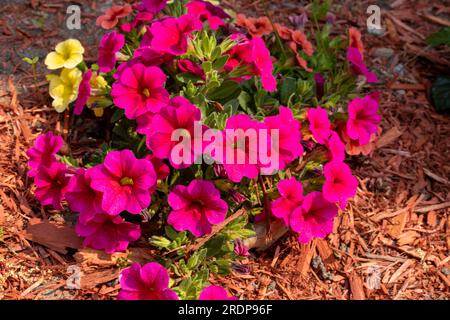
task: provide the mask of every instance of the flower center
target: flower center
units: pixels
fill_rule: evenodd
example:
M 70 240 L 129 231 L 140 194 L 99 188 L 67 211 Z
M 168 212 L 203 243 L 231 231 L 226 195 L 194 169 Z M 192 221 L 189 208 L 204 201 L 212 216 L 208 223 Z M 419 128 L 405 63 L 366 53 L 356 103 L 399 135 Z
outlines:
M 120 184 L 123 186 L 128 185 L 133 185 L 133 179 L 128 177 L 125 177 L 120 180 Z
M 203 206 L 206 204 L 201 200 L 197 199 L 193 201 L 194 204 L 199 206 Z
M 148 88 L 144 88 L 142 91 L 142 93 L 145 97 L 149 98 L 147 97 L 150 97 L 150 92 Z

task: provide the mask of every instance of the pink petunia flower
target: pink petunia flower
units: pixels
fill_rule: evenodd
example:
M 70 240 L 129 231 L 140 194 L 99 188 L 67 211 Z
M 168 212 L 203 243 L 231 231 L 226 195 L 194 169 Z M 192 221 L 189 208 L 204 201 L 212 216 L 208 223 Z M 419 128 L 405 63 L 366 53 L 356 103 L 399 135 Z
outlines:
M 203 289 L 199 297 L 199 300 L 238 300 L 238 298 L 231 296 L 228 295 L 228 293 L 223 287 L 211 285 Z
M 323 186 L 323 194 L 324 198 L 330 202 L 334 203 L 339 202 L 341 209 L 346 208 L 347 200 L 355 195 L 358 184 L 357 180 L 352 174 L 351 170 L 348 165 L 342 162 L 336 161 L 331 161 L 325 165 L 323 170 L 325 178 L 325 182 Z
M 295 177 L 291 177 L 290 179 L 285 179 L 280 181 L 277 186 L 280 196 L 280 197 L 272 202 L 271 205 L 272 214 L 276 217 L 283 220 L 287 226 L 289 222 L 290 217 L 295 209 L 301 206 L 303 199 L 303 187 L 301 182 L 297 181 Z
M 38 168 L 42 166 L 44 167 L 48 167 L 57 160 L 55 155 L 61 148 L 64 142 L 62 137 L 53 135 L 54 134 L 50 131 L 46 133 L 39 135 L 35 141 L 34 146 L 26 152 L 29 158 L 28 163 L 30 169 L 27 176 L 34 177 L 38 172 Z
M 154 14 L 157 13 L 165 8 L 167 3 L 167 0 L 142 0 L 138 7 L 139 10 L 144 11 L 144 10 Z
M 124 35 L 113 31 L 113 32 L 106 34 L 102 37 L 98 51 L 98 59 L 99 71 L 105 73 L 109 72 L 115 68 L 116 62 L 116 53 L 120 51 L 123 47 L 125 43 L 125 39 Z
M 374 83 L 378 81 L 378 79 L 375 73 L 369 71 L 367 67 L 364 63 L 362 55 L 356 47 L 349 47 L 348 50 L 347 55 L 347 59 L 352 65 L 352 67 L 356 74 L 364 75 L 365 76 L 368 83 Z
M 150 190 L 154 190 L 156 182 L 156 174 L 150 161 L 143 159 L 136 159 L 131 150 L 124 150 L 120 151 L 111 151 L 106 157 L 103 164 L 91 168 L 91 188 L 103 193 L 102 204 L 102 209 L 111 215 L 118 215 L 123 211 L 127 211 L 133 214 L 137 214 L 150 205 L 151 198 L 150 194 Z
M 82 81 L 80 83 L 78 91 L 78 95 L 77 99 L 74 104 L 74 113 L 75 115 L 79 115 L 83 112 L 83 108 L 86 104 L 91 94 L 91 86 L 90 82 L 92 77 L 92 70 L 88 69 L 83 75 Z
M 83 223 L 87 222 L 95 217 L 96 214 L 102 212 L 101 204 L 102 202 L 102 194 L 90 187 L 91 181 L 90 171 L 80 167 L 70 179 L 65 196 L 71 210 L 80 213 L 79 220 Z
M 197 76 L 201 79 L 205 80 L 205 75 L 204 71 L 201 67 L 190 60 L 186 59 L 181 59 L 179 60 L 178 61 L 178 67 L 182 72 L 192 74 Z
M 221 26 L 225 24 L 222 19 L 229 18 L 231 17 L 223 10 L 219 7 L 215 6 L 209 2 L 198 0 L 192 1 L 185 5 L 187 9 L 189 14 L 194 14 L 199 15 L 200 19 L 203 21 L 207 20 L 211 29 L 212 30 L 216 30 Z
M 128 33 L 130 32 L 137 27 L 147 22 L 151 22 L 153 20 L 154 14 L 150 12 L 144 11 L 142 11 L 137 13 L 132 22 L 128 23 L 125 23 L 121 25 L 121 30 Z
M 158 180 L 162 180 L 168 177 L 170 173 L 170 169 L 168 165 L 164 163 L 161 159 L 158 158 L 153 155 L 149 155 L 145 157 L 148 160 L 152 163 Z
M 234 70 L 238 66 L 246 65 L 250 67 L 251 74 L 260 76 L 264 90 L 271 92 L 276 90 L 276 80 L 273 74 L 273 65 L 269 51 L 265 45 L 264 41 L 260 37 L 255 37 L 250 40 L 244 38 L 240 37 L 235 37 L 239 44 L 233 47 L 228 53 L 231 56 L 225 65 L 225 70 L 230 71 Z
M 365 96 L 364 98 L 355 98 L 349 103 L 348 110 L 347 133 L 350 138 L 354 140 L 358 139 L 361 145 L 364 145 L 370 142 L 370 139 L 373 134 L 377 133 L 379 125 L 381 121 L 381 117 L 378 113 L 378 108 L 377 93 Z
M 286 107 L 280 107 L 279 115 L 275 116 L 265 117 L 264 122 L 268 130 L 279 129 L 279 139 L 278 143 L 279 153 L 278 155 L 279 159 L 279 165 L 278 170 L 283 170 L 290 163 L 303 154 L 303 148 L 301 142 L 300 122 L 298 120 L 294 119 L 292 111 Z
M 212 225 L 221 223 L 225 219 L 228 209 L 227 203 L 221 199 L 219 190 L 214 185 L 211 181 L 201 180 L 194 180 L 187 186 L 177 185 L 168 196 L 168 202 L 172 210 L 168 217 L 168 222 L 175 230 L 180 231 L 189 230 L 194 236 L 199 237 L 212 232 Z
M 174 55 L 181 55 L 187 53 L 188 43 L 188 38 L 193 31 L 197 31 L 202 29 L 202 24 L 197 15 L 186 14 L 176 18 L 170 17 L 157 22 L 154 22 L 149 29 L 152 36 L 151 46 L 154 50 L 167 53 Z
M 169 275 L 167 270 L 157 262 L 151 262 L 142 266 L 138 263 L 134 263 L 129 267 L 123 270 L 119 278 L 121 289 L 117 297 L 118 300 L 179 300 L 179 299 L 175 292 L 169 288 Z
M 166 76 L 160 68 L 151 66 L 147 67 L 140 63 L 125 68 L 120 74 L 118 81 L 113 84 L 111 93 L 114 103 L 120 108 L 125 110 L 126 118 L 133 119 L 149 111 L 156 112 L 169 101 L 169 95 L 164 86 L 166 80 Z
M 162 108 L 159 113 L 153 116 L 150 124 L 147 128 L 147 146 L 153 153 L 157 157 L 161 159 L 169 159 L 171 165 L 176 169 L 187 168 L 193 164 L 197 156 L 201 155 L 202 149 L 198 150 L 194 142 L 195 131 L 195 122 L 201 120 L 201 111 L 196 106 L 192 104 L 185 97 L 173 97 L 169 104 Z M 172 153 L 174 146 L 186 143 L 186 148 L 190 146 L 190 155 L 184 155 L 177 154 L 177 160 Z M 178 141 L 172 138 L 173 131 L 182 129 L 185 135 Z
M 35 194 L 36 197 L 42 205 L 52 205 L 57 210 L 62 210 L 63 208 L 61 202 L 64 198 L 69 180 L 69 176 L 67 174 L 67 165 L 58 162 L 54 162 L 47 167 L 40 166 L 38 172 L 34 178 L 34 182 L 37 187 Z
M 314 139 L 319 143 L 324 145 L 331 133 L 331 124 L 326 110 L 320 107 L 312 108 L 308 109 L 308 119 L 310 123 L 309 128 L 314 138 Z
M 345 157 L 345 145 L 341 140 L 339 136 L 335 131 L 331 131 L 331 135 L 330 136 L 326 142 L 326 145 L 329 151 L 330 159 L 331 160 L 340 162 L 344 161 Z
M 252 180 L 258 176 L 260 167 L 259 156 L 259 147 L 258 134 L 259 130 L 265 128 L 264 125 L 244 114 L 238 114 L 227 119 L 222 141 L 218 141 L 216 148 L 222 150 L 222 154 L 211 154 L 212 158 L 224 167 L 229 179 L 234 182 L 240 182 L 244 176 Z M 268 144 L 268 150 L 270 150 L 270 144 Z
M 240 239 L 236 239 L 234 242 L 234 252 L 237 256 L 246 257 L 250 255 L 249 250 L 249 249 Z
M 327 201 L 323 196 L 321 192 L 310 192 L 304 199 L 301 207 L 295 209 L 290 218 L 290 223 L 291 227 L 294 231 L 299 233 L 299 237 L 298 239 L 300 243 L 307 243 L 314 238 L 325 238 L 333 229 L 333 220 L 336 216 L 338 212 L 337 206 L 333 203 Z
M 122 217 L 118 216 L 111 216 L 107 214 L 96 214 L 94 218 L 84 222 L 80 220 L 78 222 L 75 229 L 78 235 L 84 237 L 83 246 L 98 250 L 104 250 L 106 253 L 111 254 L 115 252 L 123 251 L 127 249 L 129 242 L 136 241 L 140 236 L 141 231 L 139 225 L 124 221 Z

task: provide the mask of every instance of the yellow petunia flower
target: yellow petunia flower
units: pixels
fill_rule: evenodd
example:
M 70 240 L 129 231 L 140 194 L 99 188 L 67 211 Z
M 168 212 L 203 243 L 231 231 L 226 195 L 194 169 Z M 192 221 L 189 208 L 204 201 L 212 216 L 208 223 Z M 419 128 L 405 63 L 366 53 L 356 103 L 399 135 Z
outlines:
M 64 68 L 59 76 L 51 74 L 46 77 L 50 82 L 50 86 L 49 93 L 53 100 L 52 105 L 56 110 L 58 112 L 64 112 L 68 107 L 71 102 L 75 101 L 78 95 L 78 91 L 79 85 L 82 79 L 82 72 L 78 69 L 68 69 Z
M 83 61 L 83 57 L 84 49 L 80 42 L 75 39 L 69 39 L 62 42 L 58 43 L 54 51 L 49 53 L 45 59 L 45 63 L 48 69 L 53 70 L 64 68 L 70 69 L 74 68 Z

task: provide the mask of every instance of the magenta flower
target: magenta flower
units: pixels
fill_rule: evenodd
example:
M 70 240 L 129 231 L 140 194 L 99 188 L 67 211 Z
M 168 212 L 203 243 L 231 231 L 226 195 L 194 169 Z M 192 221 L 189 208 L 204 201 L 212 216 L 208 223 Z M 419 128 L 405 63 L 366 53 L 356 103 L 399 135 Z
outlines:
M 137 13 L 132 22 L 129 23 L 125 23 L 121 25 L 121 30 L 128 33 L 130 32 L 141 24 L 143 24 L 146 22 L 150 22 L 152 21 L 154 16 L 152 12 L 143 11 Z
M 296 232 L 300 233 L 298 239 L 300 243 L 307 243 L 314 238 L 325 238 L 333 229 L 333 220 L 336 216 L 338 212 L 337 206 L 333 203 L 328 202 L 323 196 L 321 192 L 311 192 L 304 198 L 302 206 L 293 211 L 290 221 L 291 228 Z
M 365 76 L 368 83 L 373 83 L 378 81 L 378 79 L 375 73 L 369 71 L 367 67 L 364 63 L 362 55 L 358 49 L 358 48 L 354 47 L 350 47 L 348 48 L 347 57 L 348 61 L 352 64 L 352 67 L 354 71 L 358 74 L 364 75 Z
M 249 249 L 240 239 L 236 239 L 234 242 L 234 252 L 237 256 L 246 257 L 250 255 L 249 250 Z
M 87 222 L 92 219 L 93 219 L 96 214 L 102 212 L 101 204 L 102 202 L 102 194 L 91 187 L 91 177 L 90 175 L 91 171 L 80 167 L 70 179 L 65 196 L 71 210 L 80 213 L 79 220 L 83 223 Z
M 378 130 L 378 126 L 381 121 L 381 117 L 378 113 L 378 107 L 377 94 L 371 94 L 373 95 L 368 95 L 363 98 L 355 98 L 349 103 L 348 110 L 349 117 L 347 123 L 347 133 L 350 138 L 354 140 L 358 139 L 360 144 L 364 145 L 370 142 L 371 134 L 376 134 Z
M 142 266 L 138 263 L 134 263 L 129 267 L 123 270 L 119 278 L 121 289 L 117 297 L 118 300 L 177 300 L 179 299 L 175 292 L 169 288 L 169 275 L 167 270 L 157 262 L 151 262 Z
M 133 119 L 149 111 L 156 112 L 169 101 L 169 95 L 164 86 L 166 80 L 166 76 L 160 68 L 151 66 L 147 67 L 140 63 L 125 68 L 120 74 L 118 81 L 113 84 L 111 94 L 116 105 L 120 108 L 125 110 L 126 118 Z
M 271 203 L 272 214 L 276 217 L 283 220 L 287 226 L 289 224 L 289 220 L 293 212 L 296 208 L 300 207 L 303 200 L 303 187 L 301 182 L 297 181 L 295 177 L 292 177 L 289 179 L 280 180 L 277 186 L 280 196 L 280 197 Z
M 138 7 L 139 10 L 144 11 L 144 10 L 154 14 L 157 13 L 165 8 L 167 3 L 167 0 L 142 0 L 142 1 Z
M 330 160 L 340 162 L 344 161 L 345 157 L 345 145 L 341 140 L 339 136 L 335 131 L 331 131 L 331 134 L 329 138 L 326 142 L 326 145 L 329 151 L 330 156 Z
M 149 111 L 154 112 L 158 112 L 162 106 L 166 105 L 169 100 L 169 94 L 164 87 L 166 80 L 166 76 L 160 68 L 156 67 L 147 67 L 142 64 L 138 63 L 127 68 L 121 72 L 118 82 L 115 82 L 112 87 L 111 95 L 114 99 L 114 103 L 120 108 L 125 110 L 125 115 L 130 119 L 135 119 L 139 116 Z
M 303 154 L 303 147 L 301 143 L 301 138 L 300 123 L 298 120 L 294 119 L 292 111 L 288 108 L 284 107 L 280 107 L 279 115 L 267 117 L 263 120 L 268 130 L 279 129 L 279 140 L 278 144 L 279 150 L 279 170 L 285 169 L 287 165 Z
M 140 134 L 145 135 L 148 133 L 149 127 L 153 118 L 155 114 L 155 113 L 149 111 L 136 117 L 136 122 L 137 126 L 136 128 L 136 132 Z
M 308 109 L 308 119 L 310 123 L 309 128 L 314 138 L 318 143 L 323 144 L 326 142 L 331 133 L 331 124 L 326 110 L 320 107 L 312 108 Z
M 223 141 L 218 141 L 216 148 L 222 150 L 222 154 L 211 154 L 212 158 L 224 167 L 229 179 L 234 182 L 240 182 L 244 176 L 252 180 L 259 175 L 260 161 L 259 163 L 258 134 L 259 130 L 265 128 L 264 125 L 244 114 L 238 114 L 227 119 L 225 129 L 223 132 Z M 270 144 L 268 144 L 268 150 L 270 150 Z M 244 133 L 241 135 L 237 134 L 240 132 Z
M 263 87 L 267 91 L 271 92 L 276 90 L 276 85 L 277 85 L 275 77 L 273 75 L 273 66 L 271 58 L 270 53 L 262 39 L 255 36 L 251 41 L 253 48 L 253 60 L 258 74 L 260 75 Z
M 99 71 L 105 73 L 109 72 L 115 68 L 116 62 L 116 53 L 121 50 L 125 43 L 125 36 L 121 34 L 114 31 L 113 32 L 106 34 L 102 37 L 98 51 L 98 59 Z
M 42 166 L 44 167 L 48 167 L 57 160 L 55 155 L 61 148 L 64 142 L 62 137 L 53 135 L 54 134 L 50 131 L 46 133 L 39 135 L 35 141 L 34 146 L 26 152 L 29 158 L 28 163 L 30 169 L 27 176 L 34 177 L 38 172 L 38 168 Z
M 103 164 L 97 166 L 91 169 L 91 188 L 103 193 L 102 204 L 102 209 L 111 215 L 118 215 L 123 211 L 127 211 L 133 214 L 137 214 L 150 205 L 151 198 L 150 194 L 150 190 L 154 190 L 156 182 L 156 175 L 152 163 L 144 159 L 136 159 L 133 153 L 129 150 L 123 150 L 110 152 L 106 157 Z
M 152 37 L 151 46 L 154 50 L 167 53 L 174 55 L 181 55 L 187 53 L 188 42 L 188 38 L 193 31 L 197 31 L 202 29 L 202 24 L 197 15 L 186 14 L 176 18 L 170 17 L 154 23 L 151 25 L 150 30 Z
M 256 37 L 250 40 L 246 39 L 239 35 L 237 35 L 232 38 L 240 43 L 232 48 L 228 54 L 231 56 L 225 65 L 225 70 L 230 72 L 240 66 L 248 66 L 251 74 L 260 76 L 264 90 L 271 92 L 276 90 L 276 80 L 273 74 L 273 65 L 269 51 L 265 45 L 264 41 L 260 38 Z M 245 75 L 235 80 L 239 81 L 249 79 Z
M 351 170 L 348 165 L 342 162 L 335 161 L 331 161 L 325 165 L 323 170 L 325 178 L 325 182 L 323 186 L 323 194 L 324 198 L 330 202 L 334 203 L 339 202 L 341 209 L 346 208 L 347 200 L 355 195 L 358 184 L 357 180 L 352 174 Z
M 78 235 L 84 237 L 83 246 L 98 250 L 104 250 L 106 253 L 111 254 L 115 252 L 124 251 L 127 249 L 129 242 L 136 241 L 140 236 L 141 231 L 139 225 L 124 221 L 122 217 L 118 216 L 111 216 L 107 214 L 96 214 L 94 218 L 84 222 L 80 220 L 78 222 L 75 229 Z
M 214 185 L 211 181 L 201 180 L 194 180 L 187 186 L 177 185 L 168 196 L 168 202 L 172 210 L 168 217 L 168 222 L 175 230 L 180 231 L 189 230 L 194 236 L 199 237 L 212 232 L 212 225 L 221 223 L 225 218 L 227 213 L 228 207 L 227 203 L 221 199 L 219 190 Z
M 162 180 L 168 177 L 170 173 L 170 169 L 168 165 L 165 164 L 162 160 L 158 158 L 153 155 L 150 155 L 146 156 L 147 161 L 148 159 L 152 164 L 153 166 L 158 180 Z
M 36 197 L 42 205 L 52 205 L 57 210 L 62 210 L 63 208 L 61 202 L 64 198 L 69 180 L 69 176 L 67 174 L 67 165 L 58 162 L 54 162 L 47 167 L 40 166 L 34 179 L 34 182 L 37 187 L 35 194 Z
M 225 11 L 209 2 L 197 0 L 198 1 L 192 1 L 185 5 L 187 9 L 189 14 L 194 14 L 199 15 L 201 20 L 203 21 L 207 20 L 212 31 L 213 30 L 217 30 L 221 26 L 222 26 L 226 23 L 221 19 L 230 18 L 230 17 Z
M 211 285 L 203 289 L 199 297 L 199 300 L 238 300 L 238 298 L 231 296 L 228 295 L 228 293 L 223 287 Z
M 150 124 L 147 128 L 147 146 L 153 153 L 157 157 L 161 159 L 169 159 L 171 165 L 177 169 L 185 168 L 191 166 L 194 162 L 196 157 L 202 153 L 202 150 L 197 150 L 194 144 L 194 125 L 195 121 L 200 121 L 201 117 L 201 111 L 194 105 L 189 102 L 186 98 L 180 97 L 175 97 L 171 99 L 170 104 L 163 107 L 158 114 L 154 115 Z M 173 157 L 172 150 L 175 146 L 185 142 L 190 144 L 191 154 L 181 156 L 176 159 Z M 181 142 L 173 141 L 172 136 L 173 132 L 179 129 L 183 129 L 185 133 Z
M 80 83 L 78 91 L 78 95 L 77 99 L 74 104 L 74 114 L 79 116 L 82 112 L 83 108 L 86 104 L 91 94 L 91 87 L 90 83 L 92 76 L 92 70 L 88 69 L 83 75 L 82 81 Z
M 201 67 L 190 60 L 186 59 L 181 59 L 179 60 L 178 61 L 178 67 L 182 72 L 191 74 L 195 75 L 204 80 L 205 78 L 205 74 L 202 68 Z

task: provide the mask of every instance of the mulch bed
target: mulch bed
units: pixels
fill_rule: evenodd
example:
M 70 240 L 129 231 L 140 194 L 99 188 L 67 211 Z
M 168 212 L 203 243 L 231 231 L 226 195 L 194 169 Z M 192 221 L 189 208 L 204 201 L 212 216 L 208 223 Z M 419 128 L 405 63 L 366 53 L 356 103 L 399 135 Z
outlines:
M 431 82 L 437 75 L 450 69 L 449 48 L 431 49 L 424 44 L 424 38 L 450 22 L 450 8 L 440 1 L 416 1 L 414 7 L 404 0 L 379 1 L 382 10 L 382 22 L 386 29 L 383 36 L 363 32 L 367 59 L 383 80 L 377 87 L 381 91 L 382 133 L 375 151 L 369 157 L 356 157 L 350 162 L 360 182 L 357 195 L 336 221 L 334 232 L 325 240 L 316 240 L 307 245 L 299 245 L 294 235 L 286 235 L 265 252 L 256 252 L 234 270 L 232 276 L 211 278 L 212 283 L 225 285 L 231 293 L 245 299 L 448 299 L 450 295 L 450 122 L 448 115 L 437 114 L 429 100 Z M 119 270 L 116 266 L 126 254 L 107 255 L 80 248 L 80 243 L 70 227 L 72 218 L 69 212 L 60 213 L 41 207 L 34 197 L 31 181 L 26 177 L 26 152 L 40 131 L 51 129 L 61 133 L 61 117 L 50 107 L 42 62 L 48 50 L 58 41 L 71 36 L 81 39 L 87 50 L 87 61 L 94 61 L 100 32 L 94 25 L 96 16 L 108 6 L 108 1 L 82 1 L 83 31 L 68 31 L 64 25 L 65 9 L 70 1 L 33 1 L 16 1 L 3 6 L 0 18 L 0 44 L 2 48 L 0 70 L 0 299 L 113 299 L 119 290 L 117 279 Z M 297 1 L 271 1 L 267 9 L 262 1 L 229 1 L 221 1 L 226 6 L 253 16 L 270 12 L 273 19 L 286 23 L 289 15 L 303 12 Z M 345 30 L 351 25 L 365 31 L 368 4 L 363 1 L 334 1 L 338 3 L 336 30 Z M 65 282 L 75 271 L 68 266 L 79 265 L 83 274 L 80 290 L 69 290 Z M 38 82 L 34 83 L 30 67 L 20 59 L 25 56 L 39 55 Z M 151 256 L 151 250 L 142 246 L 131 249 L 131 260 L 144 261 Z M 75 152 L 82 153 L 87 143 L 76 145 Z

